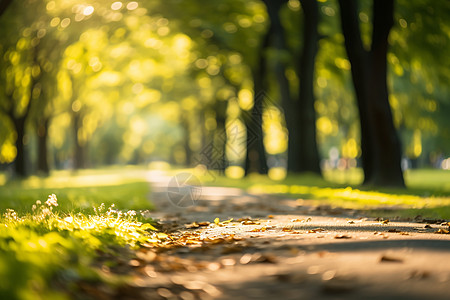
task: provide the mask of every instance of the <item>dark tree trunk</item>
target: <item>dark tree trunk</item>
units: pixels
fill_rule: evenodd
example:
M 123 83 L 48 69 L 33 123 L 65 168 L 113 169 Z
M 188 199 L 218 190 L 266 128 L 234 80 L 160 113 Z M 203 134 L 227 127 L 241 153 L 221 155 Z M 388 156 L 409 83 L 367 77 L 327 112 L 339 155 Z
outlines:
M 50 119 L 48 118 L 44 118 L 37 123 L 38 129 L 37 128 L 38 147 L 38 155 L 37 168 L 38 172 L 42 174 L 47 175 L 49 174 L 48 151 L 47 143 L 48 137 L 48 131 Z
M 81 126 L 80 126 L 82 121 L 81 114 L 78 112 L 73 112 L 73 124 L 74 148 L 74 153 L 73 160 L 74 158 L 73 166 L 74 170 L 77 170 L 82 169 L 85 167 L 85 163 L 84 148 L 80 141 L 78 133 Z
M 388 44 L 388 37 L 393 21 L 393 0 L 383 0 L 373 1 L 373 27 L 371 51 L 366 51 L 363 46 L 357 14 L 357 5 L 355 0 L 340 0 L 342 30 L 345 38 L 345 46 L 351 65 L 352 78 L 360 115 L 362 160 L 366 185 L 385 186 L 405 186 L 401 169 L 401 146 L 393 124 L 391 109 L 388 98 L 386 57 Z
M 226 155 L 227 136 L 226 127 L 226 114 L 227 106 L 228 102 L 226 101 L 216 100 L 215 107 L 216 116 L 216 120 L 217 128 L 216 126 L 215 147 L 216 151 L 218 151 L 217 160 L 218 158 L 217 168 L 222 175 L 228 165 Z
M 183 116 L 181 121 L 184 129 L 184 134 L 183 145 L 185 152 L 186 159 L 185 163 L 188 167 L 192 165 L 192 150 L 190 144 L 190 140 L 191 130 L 189 120 L 188 120 Z
M 267 49 L 269 42 L 270 34 L 268 31 L 263 38 L 261 45 L 259 49 L 257 66 L 252 69 L 252 74 L 254 85 L 254 102 L 250 113 L 244 116 L 247 134 L 246 145 L 245 175 L 255 172 L 262 174 L 267 174 L 268 169 L 264 144 L 263 140 L 262 121 L 262 112 L 263 114 L 265 95 L 264 84 L 266 72 L 266 65 L 265 50 Z
M 281 23 L 280 14 L 280 10 L 287 1 L 269 0 L 264 0 L 270 20 L 269 32 L 272 46 L 276 49 L 278 55 L 274 65 L 274 73 L 278 86 L 281 99 L 281 104 L 284 113 L 288 135 L 288 171 L 296 172 L 300 171 L 299 163 L 300 161 L 298 156 L 300 143 L 300 137 L 298 133 L 299 129 L 299 122 L 295 115 L 295 106 L 291 98 L 289 82 L 286 76 L 286 62 L 283 60 L 284 56 L 283 54 L 288 51 L 284 35 L 284 29 Z
M 401 144 L 394 125 L 389 100 L 389 94 L 387 84 L 387 61 L 388 39 L 389 33 L 393 25 L 394 0 L 373 1 L 373 28 L 371 51 L 371 79 L 369 82 L 369 101 L 373 117 L 376 145 L 374 148 L 373 173 L 368 184 L 387 186 L 404 186 L 404 180 L 401 165 Z
M 264 145 L 263 141 L 262 120 L 263 101 L 264 95 L 260 93 L 260 96 L 255 98 L 254 106 L 250 116 L 250 120 L 246 123 L 247 139 L 246 143 L 247 145 L 246 160 L 245 171 L 245 175 L 256 172 L 262 174 L 267 174 L 268 170 Z
M 25 177 L 28 175 L 27 172 L 26 161 L 27 163 L 27 155 L 24 143 L 24 138 L 26 134 L 25 130 L 27 120 L 29 116 L 32 103 L 34 99 L 33 95 L 33 91 L 39 79 L 39 78 L 32 77 L 28 93 L 30 94 L 28 96 L 29 100 L 27 104 L 24 109 L 24 111 L 20 117 L 16 117 L 16 113 L 15 105 L 16 101 L 13 96 L 13 92 L 6 96 L 10 103 L 10 106 L 8 110 L 4 111 L 10 118 L 14 126 L 17 136 L 15 143 L 16 148 L 17 152 L 16 157 L 14 161 L 14 167 L 15 175 L 21 177 Z M 31 51 L 32 59 L 33 63 L 38 64 L 37 57 L 38 53 L 38 49 L 36 45 Z
M 353 84 L 355 91 L 360 118 L 362 161 L 365 181 L 369 180 L 372 173 L 373 147 L 371 123 L 369 121 L 370 115 L 367 101 L 368 97 L 368 89 L 369 73 L 368 64 L 369 60 L 368 53 L 364 50 L 359 27 L 356 2 L 352 0 L 344 0 L 339 2 L 341 10 L 341 24 L 345 40 L 345 46 L 348 58 L 351 64 L 351 69 Z
M 275 76 L 278 84 L 288 132 L 288 171 L 295 172 L 311 172 L 321 174 L 320 163 L 316 140 L 316 119 L 315 115 L 313 86 L 315 58 L 317 51 L 318 34 L 317 30 L 318 20 L 318 8 L 315 0 L 309 0 L 301 1 L 304 14 L 304 30 L 303 49 L 299 63 L 297 72 L 300 80 L 299 95 L 298 101 L 293 102 L 291 98 L 289 83 L 285 75 L 286 67 L 281 54 L 287 50 L 286 42 L 284 36 L 284 30 L 280 18 L 280 10 L 287 1 L 269 0 L 265 0 L 271 22 L 269 30 L 273 47 L 277 50 L 279 55 L 275 64 Z
M 20 177 L 27 177 L 26 160 L 26 152 L 24 142 L 25 132 L 25 128 L 26 116 L 21 117 L 17 118 L 18 117 L 10 116 L 13 120 L 14 126 L 17 134 L 17 138 L 15 144 L 17 152 L 16 157 L 14 162 L 15 174 Z
M 299 116 L 299 129 L 300 143 L 298 156 L 299 162 L 299 171 L 304 172 L 312 172 L 321 175 L 320 162 L 316 140 L 316 119 L 314 103 L 315 102 L 314 91 L 314 80 L 315 60 L 318 49 L 318 43 L 319 37 L 317 29 L 319 18 L 318 6 L 316 0 L 300 0 L 304 14 L 304 40 L 303 51 L 300 60 L 300 65 L 298 71 L 300 81 L 298 110 Z

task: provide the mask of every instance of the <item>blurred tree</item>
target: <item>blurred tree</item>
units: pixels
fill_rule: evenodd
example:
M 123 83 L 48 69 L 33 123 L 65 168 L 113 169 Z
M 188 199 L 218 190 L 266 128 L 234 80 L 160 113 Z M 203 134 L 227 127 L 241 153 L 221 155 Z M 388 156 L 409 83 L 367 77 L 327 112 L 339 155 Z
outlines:
M 14 0 L 0 0 L 0 16 L 5 12 L 8 7 L 12 2 Z
M 318 11 L 318 6 L 316 1 L 309 0 L 301 1 L 303 12 L 304 21 L 303 28 L 303 41 L 299 57 L 297 71 L 298 77 L 300 81 L 297 101 L 293 101 L 290 89 L 290 83 L 286 76 L 286 66 L 291 60 L 286 43 L 285 37 L 286 33 L 281 22 L 281 10 L 289 1 L 263 0 L 267 7 L 268 13 L 270 20 L 269 32 L 270 38 L 270 45 L 275 48 L 277 54 L 271 59 L 275 60 L 274 65 L 274 73 L 277 83 L 289 135 L 288 140 L 288 171 L 297 172 L 311 172 L 321 174 L 319 156 L 317 148 L 316 135 L 316 115 L 314 106 L 315 100 L 313 88 L 314 84 L 315 57 L 317 52 L 317 45 L 319 37 L 317 30 L 319 20 Z
M 319 17 L 318 6 L 316 0 L 301 0 L 304 18 L 303 47 L 298 69 L 298 76 L 300 81 L 298 107 L 296 111 L 299 117 L 299 126 L 298 130 L 300 147 L 298 149 L 298 162 L 295 168 L 299 171 L 306 172 L 304 171 L 320 174 L 320 158 L 318 153 L 316 137 L 316 116 L 315 107 L 314 84 L 315 61 L 318 48 L 319 35 L 318 30 Z
M 373 1 L 373 17 L 372 38 L 370 51 L 365 51 L 359 27 L 357 2 L 353 0 L 340 0 L 342 29 L 345 39 L 345 44 L 351 67 L 353 81 L 360 114 L 362 158 L 365 178 L 364 183 L 369 185 L 382 186 L 404 186 L 404 182 L 401 167 L 401 146 L 393 122 L 388 96 L 387 79 L 387 64 L 386 59 L 388 44 L 388 36 L 393 23 L 393 0 L 385 0 Z

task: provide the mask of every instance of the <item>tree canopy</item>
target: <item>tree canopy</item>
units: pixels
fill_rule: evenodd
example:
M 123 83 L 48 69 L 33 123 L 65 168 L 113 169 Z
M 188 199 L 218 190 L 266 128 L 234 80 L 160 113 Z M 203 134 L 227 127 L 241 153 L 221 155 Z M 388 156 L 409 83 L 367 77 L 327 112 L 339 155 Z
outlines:
M 0 1 L 0 163 L 3 169 L 11 165 L 22 175 L 40 171 L 46 173 L 53 168 L 80 168 L 111 164 L 146 163 L 162 160 L 179 165 L 202 165 L 238 177 L 244 174 L 245 161 L 264 154 L 270 177 L 283 177 L 293 156 L 288 150 L 288 140 L 313 125 L 322 170 L 361 166 L 361 132 L 357 107 L 351 80 L 351 65 L 345 49 L 344 38 L 340 25 L 340 8 L 336 0 L 311 1 L 317 5 L 317 53 L 310 84 L 314 99 L 310 104 L 314 118 L 299 131 L 289 127 L 289 113 L 297 111 L 283 101 L 287 99 L 295 106 L 301 107 L 302 83 L 306 82 L 300 73 L 308 60 L 302 59 L 306 47 L 307 1 L 288 0 L 272 11 L 271 1 L 246 0 L 192 1 L 98 1 L 82 3 L 73 0 L 27 1 Z M 403 146 L 402 156 L 405 162 L 423 165 L 438 165 L 450 155 L 449 97 L 450 61 L 447 57 L 450 49 L 450 4 L 445 1 L 413 1 L 397 0 L 394 7 L 393 24 L 388 37 L 387 68 L 387 83 L 394 124 Z M 363 47 L 368 47 L 373 29 L 371 1 L 359 1 L 358 17 Z M 252 117 L 262 131 L 250 129 Z M 246 151 L 259 144 L 257 152 Z M 303 142 L 302 149 L 311 145 Z

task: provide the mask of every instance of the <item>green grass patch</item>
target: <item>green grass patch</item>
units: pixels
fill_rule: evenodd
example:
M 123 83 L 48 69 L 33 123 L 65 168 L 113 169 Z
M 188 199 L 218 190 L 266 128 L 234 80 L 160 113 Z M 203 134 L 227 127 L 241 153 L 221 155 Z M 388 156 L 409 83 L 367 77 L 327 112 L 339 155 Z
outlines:
M 74 174 L 67 172 L 56 172 L 47 178 L 32 177 L 21 181 L 4 181 L 0 187 L 0 279 L 0 299 L 67 299 L 76 294 L 78 282 L 101 282 L 114 285 L 116 279 L 106 277 L 93 266 L 100 253 L 108 253 L 114 256 L 119 256 L 115 251 L 126 246 L 132 248 L 155 239 L 154 222 L 150 217 L 152 205 L 149 201 L 149 185 L 145 180 L 144 172 L 137 170 L 121 170 L 110 169 L 85 171 Z
M 366 214 L 376 216 L 382 214 L 388 216 L 396 216 L 407 218 L 421 215 L 426 218 L 435 218 L 450 219 L 450 171 L 440 170 L 410 170 L 404 174 L 408 189 L 380 189 L 374 190 L 360 187 L 356 184 L 361 182 L 361 170 L 356 169 L 346 172 L 333 171 L 324 174 L 324 178 L 312 174 L 306 175 L 288 175 L 285 179 L 278 181 L 271 180 L 268 176 L 253 174 L 243 179 L 232 179 L 214 174 L 201 177 L 203 182 L 207 185 L 234 187 L 242 188 L 253 194 L 275 194 L 298 198 L 299 204 L 312 205 L 327 205 L 333 207 L 340 207 L 352 209 L 364 210 Z
M 125 169 L 103 169 L 101 170 L 85 170 L 75 173 L 68 171 L 59 171 L 53 172 L 51 176 L 43 178 L 34 176 L 24 180 L 17 180 L 6 182 L 0 186 L 0 210 L 4 210 L 8 208 L 16 210 L 19 213 L 29 213 L 32 206 L 36 200 L 46 200 L 47 196 L 51 194 L 56 194 L 58 198 L 60 210 L 68 212 L 92 212 L 92 206 L 98 206 L 103 202 L 107 207 L 114 203 L 117 209 L 152 209 L 154 205 L 148 200 L 150 191 L 148 182 L 145 179 L 145 170 Z

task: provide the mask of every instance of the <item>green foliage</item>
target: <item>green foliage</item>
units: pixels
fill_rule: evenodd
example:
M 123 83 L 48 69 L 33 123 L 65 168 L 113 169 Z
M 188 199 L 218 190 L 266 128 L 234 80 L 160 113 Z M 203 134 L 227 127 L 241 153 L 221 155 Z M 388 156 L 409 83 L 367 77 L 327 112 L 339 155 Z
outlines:
M 145 242 L 154 235 L 150 232 L 156 230 L 151 224 L 152 220 L 148 218 L 148 211 L 139 213 L 133 210 L 122 212 L 113 205 L 106 209 L 104 203 L 94 209 L 95 214 L 72 213 L 60 212 L 57 197 L 53 194 L 49 196 L 45 204 L 38 200 L 32 207 L 32 213 L 21 215 L 11 209 L 7 209 L 0 219 L 0 275 L 3 279 L 0 285 L 0 298 L 5 299 L 65 299 L 66 297 L 59 289 L 68 288 L 79 280 L 100 280 L 98 273 L 90 266 L 98 251 L 109 252 L 118 245 L 134 247 Z M 137 220 L 145 220 L 145 224 Z
M 0 299 L 65 299 L 69 297 L 61 292 L 76 292 L 76 283 L 82 280 L 95 281 L 104 280 L 92 266 L 99 253 L 113 253 L 117 247 L 135 247 L 153 237 L 154 223 L 148 211 L 152 206 L 148 200 L 149 184 L 142 181 L 143 173 L 135 169 L 110 169 L 104 170 L 87 170 L 76 174 L 60 171 L 47 178 L 31 177 L 26 180 L 4 182 L 0 182 L 0 276 L 3 280 L 0 284 Z
M 177 163 L 192 162 L 218 128 L 217 118 L 225 117 L 226 122 L 242 120 L 244 98 L 251 99 L 252 71 L 257 63 L 259 47 L 268 26 L 268 16 L 264 2 L 255 0 L 182 1 L 176 0 L 135 2 L 131 5 L 117 1 L 82 4 L 74 0 L 35 1 L 27 0 L 23 2 L 13 1 L 0 19 L 2 34 L 0 41 L 0 163 L 11 163 L 17 155 L 15 143 L 17 135 L 9 111 L 13 110 L 16 118 L 23 117 L 29 108 L 24 140 L 33 165 L 38 160 L 36 139 L 43 134 L 41 125 L 48 121 L 48 153 L 53 153 L 50 161 L 54 168 L 64 168 L 72 162 L 76 146 L 80 147 L 90 165 L 95 167 L 119 163 L 147 163 L 156 159 Z M 447 118 L 450 111 L 448 96 L 449 61 L 446 55 L 449 51 L 449 4 L 445 1 L 433 2 L 429 0 L 407 1 L 396 2 L 394 27 L 391 33 L 388 59 L 391 102 L 396 125 L 402 137 L 405 156 L 422 164 L 438 162 L 438 157 L 448 158 L 450 137 Z M 360 156 L 358 115 L 350 82 L 350 64 L 346 57 L 340 25 L 337 1 L 319 0 L 320 18 L 319 31 L 321 36 L 315 71 L 315 87 L 317 122 L 317 136 L 322 158 L 329 158 L 329 149 L 338 149 L 340 157 L 356 158 Z M 299 78 L 295 71 L 302 46 L 303 15 L 300 0 L 289 0 L 280 12 L 288 49 L 282 53 L 271 48 L 264 52 L 270 66 L 279 55 L 287 65 L 286 76 L 290 83 L 293 99 L 298 90 Z M 371 27 L 370 1 L 359 1 L 363 41 L 370 40 Z M 267 76 L 266 91 L 276 105 L 280 103 L 274 76 Z M 226 103 L 224 114 L 215 112 L 216 103 Z M 284 127 L 283 115 L 276 125 Z

